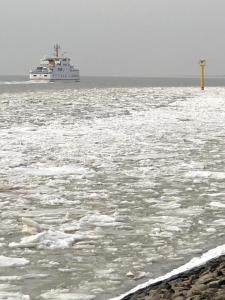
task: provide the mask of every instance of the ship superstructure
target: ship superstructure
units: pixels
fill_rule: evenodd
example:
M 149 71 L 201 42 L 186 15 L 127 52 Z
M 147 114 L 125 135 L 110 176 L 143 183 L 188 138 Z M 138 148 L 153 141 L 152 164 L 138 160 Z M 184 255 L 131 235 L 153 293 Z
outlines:
M 60 47 L 57 43 L 54 47 L 54 54 L 50 56 L 46 56 L 40 60 L 40 65 L 34 69 L 30 71 L 30 80 L 42 80 L 46 81 L 67 80 L 73 80 L 77 82 L 81 81 L 80 80 L 79 73 L 79 69 L 70 64 L 70 59 L 60 52 Z

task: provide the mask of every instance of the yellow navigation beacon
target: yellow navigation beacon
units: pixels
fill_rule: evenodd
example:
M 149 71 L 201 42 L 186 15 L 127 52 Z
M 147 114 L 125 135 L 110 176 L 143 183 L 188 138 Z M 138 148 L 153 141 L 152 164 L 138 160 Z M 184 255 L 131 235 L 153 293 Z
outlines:
M 200 60 L 201 75 L 200 81 L 201 89 L 202 90 L 204 90 L 205 86 L 205 77 L 204 73 L 206 62 L 206 60 L 202 59 L 204 60 Z

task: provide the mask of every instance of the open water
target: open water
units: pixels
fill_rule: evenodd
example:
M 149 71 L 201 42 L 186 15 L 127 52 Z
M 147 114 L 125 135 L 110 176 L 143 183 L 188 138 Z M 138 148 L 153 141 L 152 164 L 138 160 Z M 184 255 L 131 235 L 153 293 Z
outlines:
M 191 79 L 151 79 L 85 78 L 79 83 L 30 83 L 24 78 L 1 77 L 0 82 L 0 299 L 100 300 L 113 298 L 140 283 L 163 274 L 212 248 L 225 243 L 225 91 L 223 79 L 209 81 L 210 86 L 203 92 L 197 87 L 198 81 Z

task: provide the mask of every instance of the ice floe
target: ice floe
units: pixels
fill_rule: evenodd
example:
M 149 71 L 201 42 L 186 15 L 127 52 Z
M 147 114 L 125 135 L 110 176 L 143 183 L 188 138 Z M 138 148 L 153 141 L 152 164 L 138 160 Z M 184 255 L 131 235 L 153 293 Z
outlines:
M 213 201 L 208 204 L 212 207 L 222 208 L 225 208 L 225 203 L 222 203 L 217 201 Z
M 25 275 L 16 275 L 12 276 L 14 275 L 8 276 L 0 276 L 0 282 L 4 282 L 4 281 L 8 282 L 13 281 L 19 281 L 27 279 L 40 279 L 45 278 L 49 276 L 48 274 L 27 274 Z
M 75 293 L 71 293 L 67 290 L 53 290 L 49 291 L 40 295 L 40 299 L 53 300 L 92 300 L 96 298 L 94 295 L 81 294 Z
M 97 214 L 88 214 L 88 215 L 81 218 L 78 221 L 74 222 L 70 222 L 66 223 L 61 226 L 61 229 L 65 232 L 71 233 L 80 230 L 86 232 L 90 227 L 93 228 L 99 228 L 120 226 L 123 222 L 119 217 L 112 216 L 100 214 L 95 213 Z
M 225 172 L 219 172 L 203 171 L 190 171 L 188 172 L 187 172 L 185 176 L 188 178 L 209 178 L 217 180 L 221 180 L 225 179 Z
M 21 167 L 15 168 L 15 171 L 22 173 L 25 173 L 29 175 L 36 176 L 46 176 L 69 175 L 76 174 L 78 175 L 87 174 L 89 170 L 79 166 L 68 166 L 54 167 L 56 166 L 49 167 L 45 167 L 41 166 L 43 167 L 31 168 L 25 168 Z
M 0 299 L 3 300 L 31 300 L 30 296 L 29 295 L 25 295 L 21 293 L 16 291 L 16 286 L 9 284 L 0 284 Z
M 120 224 L 121 223 L 117 221 L 116 217 L 106 215 L 94 214 L 96 215 L 91 215 L 85 216 L 79 220 L 80 227 L 87 225 L 93 225 L 101 227 L 108 227 L 115 226 Z
M 31 234 L 38 233 L 42 231 L 43 230 L 41 226 L 36 222 L 33 220 L 29 218 L 22 217 L 22 221 L 23 225 L 22 232 L 25 232 Z
M 25 259 L 25 258 L 9 257 L 8 257 L 1 255 L 0 258 L 0 267 L 19 267 L 24 266 L 28 264 L 29 264 L 29 260 Z
M 15 242 L 9 243 L 9 247 L 12 248 L 27 248 L 48 249 L 63 249 L 71 247 L 74 243 L 87 239 L 88 238 L 84 235 L 78 234 L 68 234 L 60 231 L 56 231 L 48 230 L 49 231 L 44 231 L 35 235 L 27 236 L 28 237 L 23 237 L 19 243 Z

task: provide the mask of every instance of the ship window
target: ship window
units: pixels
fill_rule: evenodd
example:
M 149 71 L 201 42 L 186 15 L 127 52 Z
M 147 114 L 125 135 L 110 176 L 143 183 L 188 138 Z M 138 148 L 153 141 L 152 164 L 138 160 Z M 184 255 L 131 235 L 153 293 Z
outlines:
M 47 75 L 44 75 L 44 77 L 47 77 Z
M 33 75 L 35 77 L 38 75 Z

